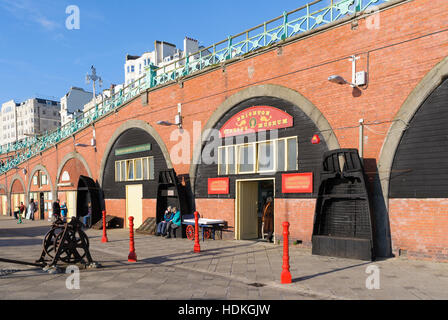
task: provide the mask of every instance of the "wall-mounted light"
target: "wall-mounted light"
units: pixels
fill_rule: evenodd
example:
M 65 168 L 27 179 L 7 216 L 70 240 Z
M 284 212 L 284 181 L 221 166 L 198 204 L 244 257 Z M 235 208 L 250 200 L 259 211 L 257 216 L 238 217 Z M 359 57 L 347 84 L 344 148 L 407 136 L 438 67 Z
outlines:
M 75 143 L 74 146 L 77 147 L 94 147 L 96 153 L 97 149 L 96 148 L 96 138 L 95 127 L 93 127 L 92 136 L 93 136 L 91 140 L 90 144 Z
M 349 84 L 351 87 L 355 88 L 361 86 L 363 86 L 367 84 L 367 73 L 366 71 L 362 71 L 356 72 L 356 61 L 360 58 L 353 55 L 352 57 L 348 60 L 352 62 L 352 82 L 348 82 L 342 77 L 338 75 L 333 75 L 328 78 L 328 81 L 341 85 Z
M 181 107 L 181 103 L 178 103 L 178 112 L 176 116 L 175 117 L 174 123 L 168 121 L 162 120 L 155 122 L 159 125 L 167 126 L 171 126 L 175 125 L 178 126 L 179 129 L 182 129 L 182 122 Z

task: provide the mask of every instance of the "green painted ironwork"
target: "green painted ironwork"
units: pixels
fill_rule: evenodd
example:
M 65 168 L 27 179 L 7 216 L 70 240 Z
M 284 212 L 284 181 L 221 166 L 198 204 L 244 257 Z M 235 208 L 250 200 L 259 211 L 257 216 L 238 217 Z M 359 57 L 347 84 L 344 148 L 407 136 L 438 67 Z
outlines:
M 230 36 L 225 40 L 214 44 L 197 52 L 158 68 L 153 65 L 145 68 L 146 75 L 133 82 L 85 113 L 58 129 L 40 136 L 30 137 L 21 141 L 0 147 L 0 154 L 16 153 L 4 161 L 0 162 L 0 174 L 16 168 L 25 161 L 65 139 L 70 137 L 77 132 L 91 125 L 100 118 L 116 109 L 146 90 L 151 88 L 170 83 L 184 77 L 218 64 L 285 40 L 305 32 L 310 31 L 358 12 L 374 9 L 376 5 L 387 2 L 392 0 L 330 0 L 330 4 L 322 8 L 322 4 L 329 1 L 317 0 L 288 13 L 284 12 L 281 16 L 254 27 L 234 36 Z

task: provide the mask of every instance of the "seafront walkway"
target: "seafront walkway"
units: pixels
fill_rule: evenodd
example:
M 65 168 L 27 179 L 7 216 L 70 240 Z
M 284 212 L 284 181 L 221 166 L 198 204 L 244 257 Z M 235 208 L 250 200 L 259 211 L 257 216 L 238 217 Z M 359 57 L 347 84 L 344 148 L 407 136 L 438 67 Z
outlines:
M 200 241 L 201 253 L 193 252 L 194 241 L 183 239 L 168 239 L 149 235 L 135 234 L 135 246 L 138 260 L 135 264 L 127 261 L 129 250 L 129 231 L 122 229 L 107 229 L 109 242 L 101 243 L 102 231 L 90 229 L 87 233 L 90 240 L 90 248 L 93 259 L 103 265 L 100 269 L 81 269 L 79 275 L 80 289 L 67 289 L 66 282 L 70 274 L 63 273 L 50 274 L 37 267 L 12 264 L 0 262 L 0 299 L 83 299 L 206 299 L 265 300 L 354 299 L 448 299 L 448 264 L 395 258 L 386 259 L 370 262 L 311 255 L 310 250 L 290 245 L 291 284 L 280 284 L 283 246 L 259 241 L 213 240 Z M 43 238 L 50 227 L 50 221 L 26 221 L 19 225 L 14 218 L 2 216 L 0 220 L 0 258 L 34 261 L 39 257 Z M 366 281 L 370 283 L 376 271 L 379 276 L 379 289 L 367 288 Z

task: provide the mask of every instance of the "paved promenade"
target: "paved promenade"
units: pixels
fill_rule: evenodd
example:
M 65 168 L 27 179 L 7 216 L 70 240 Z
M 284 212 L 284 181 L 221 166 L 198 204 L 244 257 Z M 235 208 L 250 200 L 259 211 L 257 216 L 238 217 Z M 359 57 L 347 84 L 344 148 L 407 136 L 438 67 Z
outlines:
M 126 262 L 129 251 L 128 231 L 120 229 L 108 230 L 109 243 L 101 243 L 102 231 L 88 229 L 92 258 L 104 266 L 99 269 L 84 269 L 80 271 L 80 289 L 67 290 L 66 283 L 69 273 L 49 274 L 36 267 L 4 263 L 0 261 L 0 299 L 207 299 L 268 300 L 289 299 L 297 300 L 320 299 L 448 299 L 448 264 L 408 260 L 399 258 L 368 262 L 311 255 L 311 250 L 290 246 L 290 261 L 293 284 L 280 285 L 280 277 L 282 266 L 282 245 L 251 241 L 207 240 L 201 243 L 201 253 L 193 253 L 193 241 L 185 239 L 166 239 L 159 237 L 136 234 L 135 243 L 138 263 Z M 50 227 L 50 223 L 46 221 L 26 221 L 19 226 L 13 218 L 0 216 L 0 258 L 34 261 L 40 256 L 43 237 Z M 366 289 L 366 280 L 371 274 L 365 271 L 370 266 L 379 271 L 379 289 Z

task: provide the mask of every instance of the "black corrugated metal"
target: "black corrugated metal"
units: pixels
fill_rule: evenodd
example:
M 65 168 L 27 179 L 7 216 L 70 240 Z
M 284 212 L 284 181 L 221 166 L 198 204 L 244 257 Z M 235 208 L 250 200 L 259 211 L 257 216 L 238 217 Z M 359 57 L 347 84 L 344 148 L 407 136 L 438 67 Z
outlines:
M 436 89 L 431 94 L 425 101 L 414 115 L 402 137 L 395 155 L 390 176 L 390 181 L 389 198 L 448 198 L 448 192 L 448 78 Z

